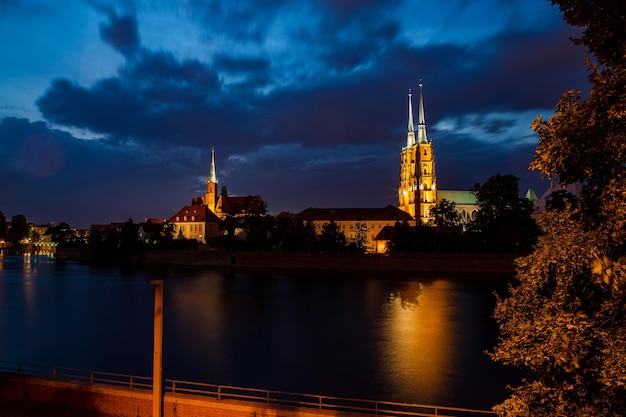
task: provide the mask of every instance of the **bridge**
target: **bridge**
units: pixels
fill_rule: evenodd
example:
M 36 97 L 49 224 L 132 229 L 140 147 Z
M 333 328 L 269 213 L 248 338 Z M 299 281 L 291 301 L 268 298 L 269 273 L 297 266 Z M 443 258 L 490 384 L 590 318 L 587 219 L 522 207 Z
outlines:
M 439 406 L 347 398 L 269 390 L 166 379 L 164 387 L 163 417 L 211 416 L 228 417 L 254 416 L 259 417 L 327 417 L 334 416 L 415 417 L 445 416 L 454 417 L 479 417 L 496 415 L 493 411 Z M 147 377 L 14 362 L 0 361 L 0 400 L 63 407 L 73 410 L 118 416 L 147 417 L 152 416 L 152 377 Z

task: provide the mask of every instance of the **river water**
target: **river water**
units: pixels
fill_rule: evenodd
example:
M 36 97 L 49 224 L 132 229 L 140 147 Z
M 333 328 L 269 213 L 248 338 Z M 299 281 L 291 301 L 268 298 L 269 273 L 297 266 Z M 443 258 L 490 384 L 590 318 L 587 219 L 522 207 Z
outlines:
M 0 360 L 147 376 L 152 373 L 152 322 L 154 291 L 149 280 L 164 279 L 164 329 L 163 368 L 164 378 L 312 394 L 486 409 L 502 401 L 507 395 L 505 384 L 518 384 L 521 372 L 492 362 L 484 352 L 497 342 L 497 327 L 491 316 L 495 301 L 493 292 L 506 293 L 507 277 L 376 272 L 278 271 L 207 269 L 123 271 L 112 267 L 94 267 L 72 262 L 56 263 L 54 259 L 41 256 L 6 256 L 0 259 Z

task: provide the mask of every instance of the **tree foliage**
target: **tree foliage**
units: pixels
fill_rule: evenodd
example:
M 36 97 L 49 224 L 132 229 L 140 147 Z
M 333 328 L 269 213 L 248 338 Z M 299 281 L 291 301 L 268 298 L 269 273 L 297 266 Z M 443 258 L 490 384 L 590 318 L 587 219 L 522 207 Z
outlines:
M 340 229 L 335 221 L 331 220 L 331 221 L 322 225 L 322 229 L 319 238 L 319 246 L 321 252 L 330 253 L 338 253 L 344 251 L 347 243 L 345 234 Z
M 479 207 L 476 218 L 468 226 L 469 231 L 475 234 L 475 244 L 482 246 L 484 250 L 491 252 L 503 252 L 522 253 L 530 251 L 539 233 L 539 229 L 536 223 L 531 217 L 533 206 L 529 200 L 519 196 L 518 178 L 512 175 L 506 175 L 496 174 L 488 179 L 484 184 L 475 184 L 471 191 L 476 197 Z
M 396 222 L 391 231 L 390 238 L 386 248 L 389 253 L 455 253 L 472 251 L 478 248 L 469 245 L 465 240 L 460 226 L 435 227 L 427 225 L 411 226 L 405 221 L 403 222 Z
M 443 199 L 433 206 L 430 212 L 434 219 L 434 224 L 438 227 L 457 226 L 459 223 L 459 217 L 458 213 L 456 209 L 456 203 L 453 201 L 448 201 L 447 199 Z
M 287 252 L 314 252 L 318 250 L 318 245 L 315 227 L 313 223 L 309 221 L 305 222 L 301 220 L 293 220 L 289 218 L 279 220 L 279 227 L 276 233 L 276 240 L 280 241 L 279 246 L 281 249 Z
M 624 2 L 617 0 L 604 0 L 589 2 L 582 0 L 556 0 L 569 24 L 585 28 L 583 35 L 575 42 L 587 46 L 596 59 L 595 63 L 587 62 L 591 87 L 588 98 L 582 100 L 579 92 L 567 91 L 557 105 L 556 113 L 545 121 L 539 116 L 532 125 L 540 138 L 531 167 L 550 179 L 558 179 L 563 185 L 579 182 L 583 187 L 578 208 L 568 211 L 551 210 L 540 220 L 544 234 L 540 237 L 533 253 L 518 260 L 518 284 L 510 289 L 510 297 L 498 300 L 495 314 L 502 336 L 491 357 L 504 363 L 528 367 L 538 376 L 514 389 L 511 397 L 495 409 L 505 416 L 617 416 L 626 414 L 626 180 L 625 172 L 626 156 L 626 78 L 624 70 L 626 61 L 626 16 Z
M 563 189 L 559 189 L 551 193 L 546 199 L 545 211 L 560 211 L 573 210 L 577 208 L 578 204 L 578 198 L 571 193 Z
M 0 241 L 4 241 L 7 237 L 7 227 L 6 218 L 3 212 L 1 210 L 0 213 Z
M 50 225 L 47 229 L 44 234 L 50 236 L 50 240 L 59 244 L 67 244 L 71 240 L 76 237 L 76 232 L 66 223 L 62 222 L 55 225 Z
M 517 261 L 518 285 L 511 288 L 509 297 L 498 301 L 494 316 L 499 323 L 502 339 L 491 356 L 502 363 L 530 368 L 539 378 L 514 389 L 512 397 L 496 409 L 506 416 L 589 416 L 608 416 L 623 415 L 626 378 L 626 334 L 624 301 L 626 294 L 626 279 L 624 264 L 611 260 L 603 244 L 604 238 L 602 231 L 585 231 L 579 210 L 565 216 L 560 212 L 547 212 L 541 221 L 546 233 L 540 237 L 533 253 Z
M 7 233 L 7 236 L 9 243 L 16 245 L 20 243 L 24 239 L 28 237 L 30 232 L 30 228 L 27 220 L 24 215 L 16 215 L 12 217 L 10 226 Z
M 365 253 L 367 249 L 368 239 L 367 235 L 369 230 L 367 226 L 366 222 L 357 221 L 355 224 L 350 226 L 350 229 L 352 233 L 352 241 L 349 246 L 354 252 L 361 253 Z

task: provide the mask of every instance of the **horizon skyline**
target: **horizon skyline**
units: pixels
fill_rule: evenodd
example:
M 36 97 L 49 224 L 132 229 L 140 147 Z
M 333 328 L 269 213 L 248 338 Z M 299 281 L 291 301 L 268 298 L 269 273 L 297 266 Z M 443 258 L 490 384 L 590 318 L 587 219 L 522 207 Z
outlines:
M 65 222 L 75 227 L 146 218 L 168 218 L 196 195 L 202 195 L 210 174 L 211 148 L 215 148 L 217 178 L 231 195 L 261 195 L 272 213 L 301 211 L 308 207 L 381 207 L 398 204 L 399 156 L 407 136 L 407 92 L 423 83 L 426 130 L 435 150 L 438 188 L 465 190 L 497 173 L 519 176 L 521 196 L 531 187 L 539 197 L 550 184 L 528 169 L 538 139 L 529 126 L 537 115 L 549 116 L 561 95 L 568 89 L 589 90 L 583 60 L 588 53 L 568 40 L 581 32 L 564 24 L 560 11 L 546 0 L 469 3 L 459 0 L 441 6 L 435 1 L 391 3 L 379 0 L 239 2 L 138 1 L 80 1 L 65 5 L 49 4 L 42 0 L 17 0 L 0 3 L 0 53 L 11 58 L 0 76 L 0 144 L 1 210 L 8 218 L 21 213 L 34 223 Z

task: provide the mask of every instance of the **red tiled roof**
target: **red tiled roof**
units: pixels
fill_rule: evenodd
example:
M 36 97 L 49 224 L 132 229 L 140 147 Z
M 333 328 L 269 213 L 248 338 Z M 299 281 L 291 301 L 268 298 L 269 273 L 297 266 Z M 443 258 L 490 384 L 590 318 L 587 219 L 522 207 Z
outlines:
M 204 205 L 189 205 L 182 208 L 174 215 L 167 221 L 171 223 L 180 222 L 198 222 L 196 223 L 220 222 L 219 218 Z
M 144 222 L 144 223 L 149 224 L 162 224 L 166 222 L 166 220 L 165 219 L 155 218 L 146 218 Z
M 261 206 L 263 203 L 262 199 L 260 195 L 250 196 L 229 196 L 222 195 L 220 198 L 221 206 L 220 208 L 223 213 L 229 212 L 232 210 L 243 211 L 247 213 L 251 210 L 255 209 Z
M 383 220 L 408 221 L 413 220 L 412 216 L 396 207 L 388 205 L 383 208 L 308 208 L 297 214 L 296 218 L 304 220 L 316 220 L 320 221 L 325 220 L 344 221 L 361 220 L 359 221 L 372 220 Z
M 391 238 L 393 231 L 394 227 L 392 226 L 384 226 L 376 236 L 374 239 L 375 241 L 384 240 L 382 241 L 387 241 L 391 240 Z

